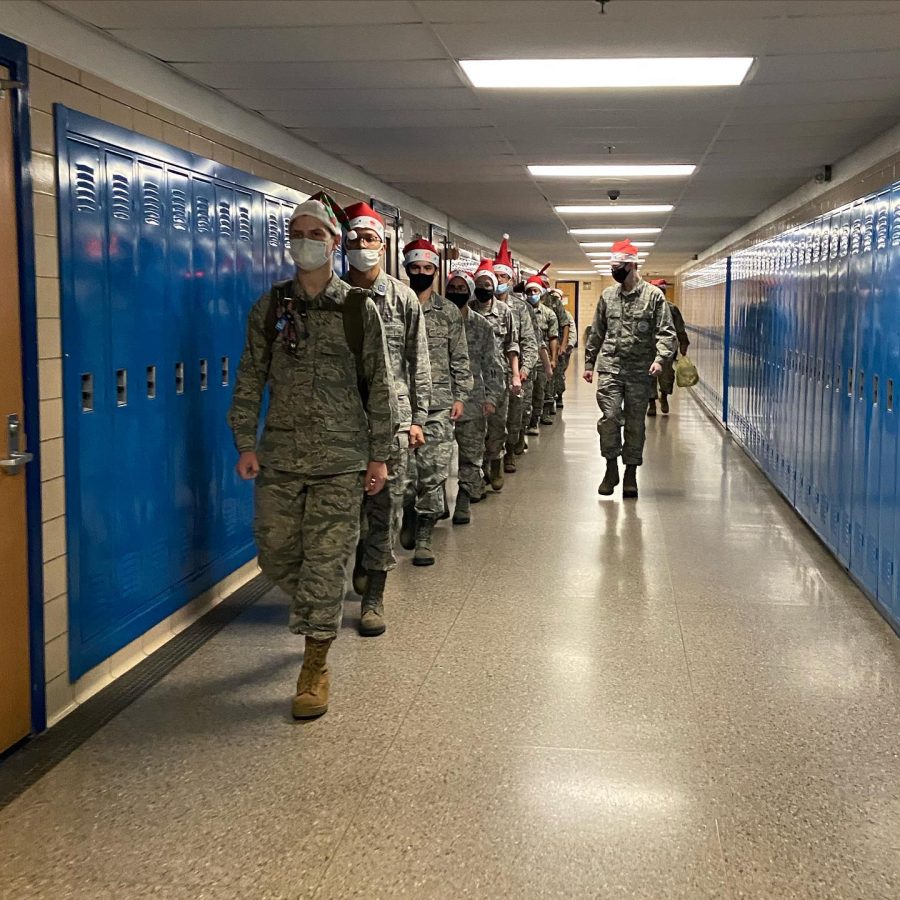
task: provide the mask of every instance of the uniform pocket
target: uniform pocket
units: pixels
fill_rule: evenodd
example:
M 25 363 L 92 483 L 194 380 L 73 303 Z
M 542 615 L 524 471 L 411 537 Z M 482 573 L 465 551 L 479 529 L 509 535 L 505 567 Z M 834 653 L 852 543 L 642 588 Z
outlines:
M 314 380 L 315 397 L 321 423 L 327 431 L 354 431 L 365 430 L 366 422 L 357 382 L 355 359 L 349 349 L 344 352 L 331 352 L 321 349 L 318 354 Z

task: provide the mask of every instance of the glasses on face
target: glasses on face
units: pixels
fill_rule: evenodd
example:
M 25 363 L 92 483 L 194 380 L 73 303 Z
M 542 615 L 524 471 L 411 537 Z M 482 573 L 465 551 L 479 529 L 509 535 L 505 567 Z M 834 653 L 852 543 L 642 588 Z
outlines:
M 359 234 L 356 238 L 347 242 L 347 246 L 352 249 L 359 249 L 380 247 L 383 243 L 380 237 L 374 234 Z

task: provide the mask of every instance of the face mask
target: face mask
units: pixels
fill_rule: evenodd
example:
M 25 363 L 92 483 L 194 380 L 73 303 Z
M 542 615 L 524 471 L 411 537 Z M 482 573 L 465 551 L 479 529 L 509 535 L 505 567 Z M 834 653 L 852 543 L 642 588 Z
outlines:
M 381 249 L 347 249 L 347 256 L 350 266 L 358 271 L 368 271 L 374 267 L 379 263 L 381 256 Z
M 446 295 L 447 299 L 460 309 L 465 306 L 469 300 L 469 296 L 468 292 L 448 292 Z
M 423 274 L 409 274 L 410 285 L 413 291 L 417 294 L 422 293 L 432 286 L 436 273 L 428 274 Z
M 540 302 L 540 294 L 534 293 L 529 293 L 525 295 L 528 302 L 535 306 Z
M 494 293 L 498 296 L 504 295 L 509 292 L 510 287 L 509 284 L 499 284 Z
M 630 269 L 624 266 L 618 268 L 612 269 L 612 277 L 617 283 L 622 284 L 628 277 L 630 273 Z
M 493 298 L 494 292 L 492 288 L 475 287 L 475 298 L 482 303 L 487 303 Z
M 290 243 L 290 254 L 294 262 L 303 271 L 313 271 L 325 265 L 331 258 L 331 243 L 310 239 L 300 238 L 291 238 Z

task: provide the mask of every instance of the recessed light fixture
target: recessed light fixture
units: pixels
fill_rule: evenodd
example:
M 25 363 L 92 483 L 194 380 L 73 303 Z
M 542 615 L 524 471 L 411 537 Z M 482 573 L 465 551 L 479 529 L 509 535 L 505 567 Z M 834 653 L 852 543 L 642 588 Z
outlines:
M 735 86 L 743 82 L 753 62 L 753 57 L 649 58 L 564 59 L 506 59 L 460 60 L 460 65 L 474 87 L 501 89 L 597 89 L 667 87 Z
M 600 242 L 578 242 L 582 248 L 612 248 L 613 242 L 609 241 L 602 241 Z M 640 241 L 632 241 L 631 243 L 637 248 L 649 248 L 654 246 L 654 242 Z
M 646 214 L 671 212 L 675 206 L 666 204 L 654 205 L 610 205 L 554 206 L 556 212 L 563 215 L 576 214 Z
M 683 177 L 690 176 L 696 169 L 696 165 L 623 165 L 602 164 L 598 165 L 528 165 L 529 172 L 537 178 L 548 177 L 600 178 L 606 177 L 617 178 L 646 178 Z
M 598 228 L 585 228 L 569 229 L 568 233 L 574 235 L 618 236 L 628 236 L 656 234 L 660 233 L 662 229 L 658 227 L 635 227 L 629 228 L 613 227 L 609 228 L 603 227 Z

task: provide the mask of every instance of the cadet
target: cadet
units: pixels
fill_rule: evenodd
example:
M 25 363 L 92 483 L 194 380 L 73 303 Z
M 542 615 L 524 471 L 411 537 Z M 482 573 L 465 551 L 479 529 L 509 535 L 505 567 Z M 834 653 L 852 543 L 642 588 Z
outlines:
M 557 361 L 554 371 L 554 381 L 552 386 L 554 403 L 554 412 L 564 407 L 563 395 L 566 389 L 566 374 L 570 361 L 571 353 L 577 345 L 577 330 L 575 321 L 564 304 L 564 294 L 558 288 L 554 288 L 549 292 L 553 295 L 550 299 L 554 305 L 554 309 L 561 309 L 565 320 L 561 327 L 566 326 L 567 338 L 566 343 L 560 343 Z
M 504 234 L 493 266 L 498 282 L 495 295 L 511 308 L 519 335 L 519 373 L 523 388 L 520 395 L 512 394 L 509 399 L 506 426 L 505 454 L 503 460 L 503 472 L 516 473 L 515 449 L 524 441 L 522 421 L 523 417 L 523 405 L 525 396 L 533 392 L 533 377 L 539 361 L 538 344 L 530 309 L 524 299 L 513 291 L 514 268 L 508 245 L 509 234 Z M 519 452 L 525 450 L 523 445 Z
M 562 292 L 557 289 L 550 289 L 548 285 L 542 301 L 556 314 L 560 330 L 559 351 L 559 356 L 569 347 L 571 330 L 575 327 L 574 321 L 566 309 L 562 299 Z M 562 382 L 562 375 L 557 357 L 554 361 L 554 375 L 547 387 L 542 417 L 543 424 L 552 424 L 552 417 L 556 412 L 556 402 L 557 390 Z M 541 278 L 547 286 L 549 281 L 542 274 L 543 270 L 536 277 Z M 551 264 L 548 263 L 545 269 Z
M 493 330 L 498 350 L 507 361 L 505 372 L 508 388 L 495 413 L 488 418 L 484 458 L 488 471 L 487 476 L 494 491 L 502 490 L 504 478 L 501 466 L 505 449 L 506 433 L 506 423 L 510 394 L 517 397 L 523 392 L 519 372 L 519 338 L 515 317 L 509 306 L 494 296 L 498 283 L 491 259 L 483 259 L 474 275 L 475 287 L 475 297 L 469 304 L 487 319 Z
M 404 262 L 411 286 L 418 296 L 424 317 L 428 343 L 432 385 L 431 403 L 424 430 L 426 443 L 413 452 L 412 498 L 417 520 L 413 564 L 419 566 L 431 565 L 436 561 L 431 546 L 432 532 L 436 520 L 444 510 L 445 484 L 449 475 L 454 439 L 454 424 L 462 417 L 465 403 L 472 393 L 473 384 L 463 320 L 458 308 L 434 290 L 433 284 L 441 260 L 434 246 L 425 239 L 417 239 L 404 247 Z
M 586 350 L 584 380 L 592 383 L 595 364 L 598 372 L 597 401 L 602 414 L 598 424 L 602 453 L 607 462 L 607 471 L 597 491 L 602 495 L 611 495 L 619 481 L 618 458 L 621 454 L 625 465 L 623 496 L 637 498 L 636 468 L 641 465 L 645 434 L 645 411 L 653 378 L 661 373 L 663 362 L 675 354 L 675 332 L 668 306 L 661 291 L 642 280 L 638 273 L 638 250 L 627 240 L 613 244 L 611 260 L 612 276 L 618 285 L 604 290 L 597 305 Z M 621 439 L 624 421 L 624 447 Z
M 366 534 L 363 546 L 358 552 L 354 588 L 364 587 L 361 607 L 360 634 L 367 636 L 381 635 L 385 630 L 383 598 L 387 572 L 396 566 L 395 546 L 400 528 L 409 464 L 409 452 L 425 444 L 424 430 L 431 398 L 431 381 L 427 342 L 421 307 L 415 294 L 409 287 L 383 271 L 384 223 L 380 216 L 365 203 L 357 203 L 344 210 L 349 230 L 346 243 L 349 268 L 346 278 L 352 286 L 370 289 L 383 322 L 389 363 L 399 407 L 400 424 L 389 466 L 387 488 L 383 493 L 367 498 L 365 504 Z M 365 569 L 366 577 L 360 579 L 361 569 Z
M 668 415 L 669 411 L 668 397 L 674 392 L 675 382 L 674 358 L 664 361 L 663 370 L 657 379 L 659 389 L 660 409 L 664 415 Z M 667 298 L 667 302 L 675 329 L 680 353 L 686 357 L 690 343 L 683 316 L 679 308 Z M 656 416 L 656 386 L 651 387 L 651 397 L 648 404 L 647 416 Z M 664 279 L 652 280 L 650 284 L 660 289 L 666 295 L 668 284 Z
M 547 305 L 540 302 L 545 292 L 542 282 L 537 276 L 531 276 L 525 286 L 525 297 L 537 317 L 543 365 L 535 374 L 533 401 L 529 409 L 525 411 L 528 415 L 526 434 L 535 435 L 539 433 L 538 424 L 541 417 L 543 399 L 546 395 L 556 364 L 559 340 L 559 324 L 555 312 Z
M 492 328 L 486 319 L 469 306 L 475 292 L 475 283 L 470 274 L 463 271 L 452 272 L 446 288 L 446 297 L 460 310 L 464 323 L 470 368 L 474 383 L 472 394 L 464 406 L 463 416 L 456 422 L 454 430 L 458 449 L 458 490 L 453 518 L 454 525 L 468 524 L 470 520 L 470 503 L 477 503 L 484 498 L 484 484 L 482 478 L 482 468 L 488 417 L 494 414 L 507 392 L 505 373 L 507 363 L 499 353 Z
M 296 718 L 310 718 L 327 712 L 330 678 L 325 658 L 340 626 L 348 559 L 359 537 L 361 497 L 376 496 L 384 487 L 398 413 L 386 359 L 382 324 L 374 303 L 339 280 L 332 271 L 332 254 L 340 245 L 340 229 L 331 200 L 321 193 L 296 207 L 290 220 L 290 253 L 297 267 L 293 281 L 274 285 L 250 310 L 245 348 L 240 361 L 229 419 L 239 456 L 237 471 L 243 479 L 256 479 L 256 539 L 262 571 L 291 597 L 289 629 L 305 636 L 305 654 L 292 707 Z M 263 392 L 268 383 L 270 400 L 263 436 L 257 445 L 258 423 Z M 357 379 L 362 374 L 368 401 L 364 405 Z

